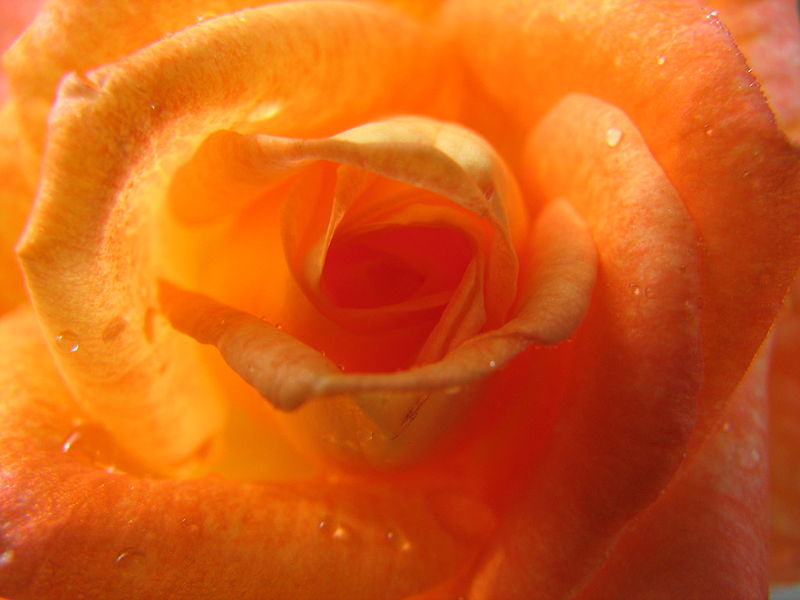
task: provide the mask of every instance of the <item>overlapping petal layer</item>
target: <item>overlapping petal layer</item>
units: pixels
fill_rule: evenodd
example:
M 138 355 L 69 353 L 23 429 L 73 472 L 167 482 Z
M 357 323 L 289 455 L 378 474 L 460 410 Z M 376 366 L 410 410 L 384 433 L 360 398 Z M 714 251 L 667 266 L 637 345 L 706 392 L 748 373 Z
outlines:
M 531 361 L 543 361 L 535 355 L 518 365 L 517 380 L 531 379 L 531 383 L 514 385 L 506 395 L 501 387 L 489 391 L 510 403 L 525 402 L 536 408 L 524 419 L 519 418 L 507 460 L 517 466 L 516 485 L 498 482 L 495 486 L 510 488 L 502 534 L 488 562 L 476 578 L 474 591 L 478 598 L 561 598 L 577 591 L 599 565 L 626 523 L 657 497 L 680 463 L 695 423 L 696 395 L 701 379 L 698 320 L 695 309 L 699 292 L 696 231 L 678 196 L 632 123 L 618 110 L 589 96 L 571 95 L 558 104 L 537 127 L 528 142 L 527 171 L 543 197 L 568 199 L 585 218 L 599 251 L 598 281 L 588 316 L 555 368 L 569 375 L 543 385 L 525 371 L 532 371 Z
M 700 3 L 717 10 L 719 19 L 733 32 L 738 47 L 746 57 L 765 93 L 776 116 L 779 125 L 794 142 L 800 141 L 800 17 L 797 4 L 794 0 L 715 0 Z
M 644 4 L 622 0 L 529 3 L 473 0 L 451 3 L 450 18 L 459 32 L 462 48 L 484 86 L 526 126 L 534 125 L 551 105 L 567 92 L 588 92 L 620 107 L 635 123 L 697 225 L 700 252 L 702 355 L 704 378 L 695 446 L 718 418 L 719 411 L 754 354 L 774 316 L 798 264 L 798 230 L 800 226 L 798 153 L 775 127 L 771 112 L 729 35 L 714 14 L 693 4 L 655 1 Z
M 203 22 L 85 77 L 68 76 L 51 119 L 52 128 L 37 209 L 19 250 L 33 300 L 46 333 L 64 352 L 55 351 L 56 360 L 69 385 L 88 412 L 108 426 L 131 451 L 155 466 L 173 469 L 216 434 L 221 417 L 217 393 L 195 363 L 192 341 L 174 332 L 157 311 L 153 219 L 165 188 L 164 179 L 208 133 L 221 128 L 262 127 L 278 132 L 302 122 L 310 131 L 346 125 L 392 106 L 413 106 L 429 86 L 419 66 L 435 63 L 436 36 L 395 13 L 373 6 L 321 2 L 268 6 Z M 317 89 L 330 89 L 328 109 L 318 106 Z M 376 76 L 373 65 L 389 61 L 396 68 Z M 356 98 L 345 115 L 336 107 L 349 98 Z
M 33 313 L 24 309 L 7 317 L 0 327 L 0 342 L 7 350 L 0 360 L 0 416 L 4 425 L 0 434 L 0 506 L 2 510 L 0 594 L 19 600 L 49 598 L 202 598 L 402 598 L 431 586 L 457 572 L 493 527 L 493 518 L 479 500 L 448 478 L 405 481 L 400 495 L 392 486 L 373 482 L 313 480 L 303 483 L 236 483 L 217 478 L 180 481 L 143 478 L 94 466 L 88 457 L 66 448 L 79 411 L 52 365 Z
M 740 383 L 725 410 L 722 423 L 709 436 L 700 452 L 685 464 L 659 499 L 636 519 L 617 544 L 612 555 L 586 590 L 577 597 L 581 600 L 597 600 L 609 598 L 719 598 L 749 600 L 767 597 L 767 547 L 765 537 L 767 514 L 766 386 L 771 344 L 767 344 Z
M 797 469 L 800 446 L 800 370 L 797 365 L 800 360 L 800 279 L 794 285 L 787 303 L 787 308 L 776 323 L 773 359 L 769 380 L 770 466 L 770 510 L 771 526 L 770 549 L 770 574 L 775 582 L 796 583 L 800 578 L 800 480 Z
M 260 594 L 267 587 L 284 596 L 345 596 L 448 598 L 467 592 L 478 599 L 600 597 L 657 593 L 667 571 L 686 595 L 704 593 L 712 579 L 696 580 L 665 548 L 720 561 L 721 584 L 757 595 L 764 585 L 758 516 L 763 483 L 757 394 L 745 391 L 722 433 L 702 444 L 769 324 L 798 259 L 798 155 L 777 132 L 754 81 L 715 15 L 688 2 L 570 1 L 555 3 L 453 0 L 445 18 L 482 86 L 530 132 L 525 157 L 507 156 L 525 175 L 526 208 L 539 216 L 526 244 L 510 233 L 522 268 L 517 301 L 509 308 L 510 286 L 480 307 L 474 293 L 459 306 L 480 308 L 450 322 L 506 324 L 466 341 L 478 326 L 439 330 L 441 340 L 411 368 L 398 373 L 349 373 L 317 353 L 342 331 L 284 323 L 300 340 L 261 320 L 293 301 L 301 325 L 312 309 L 350 328 L 386 298 L 348 295 L 349 272 L 332 277 L 325 256 L 349 256 L 336 228 L 368 184 L 360 170 L 369 155 L 399 161 L 391 148 L 360 154 L 347 145 L 276 139 L 275 135 L 319 137 L 392 112 L 459 113 L 456 104 L 429 97 L 445 62 L 459 69 L 433 31 L 389 11 L 358 4 L 314 2 L 244 11 L 217 18 L 191 2 L 153 6 L 150 17 L 101 50 L 81 37 L 142 12 L 143 3 L 119 3 L 94 12 L 92 2 L 53 2 L 13 58 L 19 116 L 29 129 L 30 165 L 37 164 L 56 80 L 71 69 L 56 106 L 39 208 L 21 250 L 47 337 L 42 346 L 29 315 L 6 320 L 9 350 L 31 358 L 2 370 L 12 396 L 1 410 L 10 427 L 1 434 L 2 504 L 13 517 L 2 531 L 1 593 L 86 592 L 105 597 L 129 582 L 126 595 Z M 209 448 L 221 424 L 220 395 L 197 375 L 208 367 L 191 341 L 174 332 L 168 320 L 201 341 L 213 343 L 238 373 L 283 409 L 318 397 L 296 420 L 330 449 L 397 463 L 439 435 L 429 422 L 457 403 L 472 404 L 458 442 L 411 473 L 289 485 L 154 481 L 104 471 L 59 452 L 77 410 L 103 422 L 149 469 L 175 473 Z M 223 261 L 185 259 L 167 260 L 156 225 L 164 206 L 227 242 Z M 504 151 L 515 150 L 521 137 L 506 112 L 477 116 L 489 103 L 479 86 L 468 91 L 464 114 Z M 325 164 L 294 186 L 271 172 L 289 154 L 316 161 L 352 157 L 336 181 Z M 627 577 L 621 564 L 647 551 L 664 569 L 657 578 Z M 593 237 L 601 266 L 591 309 L 573 342 L 553 349 L 528 348 L 531 343 L 555 343 L 570 335 L 584 313 L 595 274 Z M 723 544 L 711 547 L 672 536 L 667 524 L 689 522 Z M 298 199 L 304 213 L 287 218 L 264 200 L 265 191 Z M 483 499 L 502 519 L 483 562 L 469 561 L 493 524 Z M 48 343 L 78 406 L 48 367 L 31 377 L 32 360 L 46 365 Z M 694 430 L 693 460 L 659 501 L 649 508 L 680 465 Z M 452 245 L 484 238 L 470 215 Z M 200 288 L 225 304 L 165 284 L 159 299 L 156 281 L 163 275 L 189 289 Z M 411 290 L 407 270 L 398 267 L 394 301 Z M 410 14 L 432 16 L 434 4 L 398 1 Z M 715 498 L 718 510 L 693 519 L 700 498 Z M 260 263 L 271 284 L 254 291 L 250 278 Z M 246 167 L 214 155 L 229 142 Z M 192 26 L 123 59 L 135 48 L 188 25 Z M 288 223 L 288 264 L 283 264 L 280 228 Z M 403 362 L 380 355 L 367 371 Z M 322 188 L 331 192 L 320 216 L 315 203 Z M 291 278 L 300 280 L 304 295 L 290 296 Z M 380 180 L 376 187 L 396 194 L 399 184 Z M 380 251 L 396 247 L 390 235 L 380 238 Z M 74 546 L 91 548 L 90 556 L 69 554 Z M 196 176 L 210 166 L 214 172 L 194 187 Z M 491 209 L 478 209 L 479 218 L 492 223 Z M 381 354 L 348 343 L 361 356 Z M 486 201 L 495 187 L 477 184 Z M 510 279 L 507 262 L 493 272 Z M 621 558 L 600 565 L 613 548 Z M 67 41 L 51 47 L 53 30 Z M 425 249 L 425 232 L 410 237 Z

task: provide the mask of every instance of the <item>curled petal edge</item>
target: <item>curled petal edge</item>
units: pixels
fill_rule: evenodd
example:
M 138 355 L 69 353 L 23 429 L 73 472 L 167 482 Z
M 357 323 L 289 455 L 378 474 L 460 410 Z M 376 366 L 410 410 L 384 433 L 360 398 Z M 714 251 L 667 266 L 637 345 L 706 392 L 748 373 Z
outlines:
M 587 312 L 596 273 L 596 252 L 590 236 L 582 220 L 567 202 L 554 201 L 543 212 L 536 225 L 529 250 L 536 260 L 516 315 L 500 328 L 473 337 L 454 349 L 443 360 L 395 373 L 344 373 L 319 353 L 286 333 L 254 316 L 216 302 L 208 298 L 162 282 L 161 297 L 163 311 L 177 329 L 204 343 L 215 345 L 229 365 L 274 405 L 283 410 L 292 410 L 313 398 L 378 391 L 427 391 L 462 386 L 487 377 L 531 344 L 554 344 L 569 337 Z

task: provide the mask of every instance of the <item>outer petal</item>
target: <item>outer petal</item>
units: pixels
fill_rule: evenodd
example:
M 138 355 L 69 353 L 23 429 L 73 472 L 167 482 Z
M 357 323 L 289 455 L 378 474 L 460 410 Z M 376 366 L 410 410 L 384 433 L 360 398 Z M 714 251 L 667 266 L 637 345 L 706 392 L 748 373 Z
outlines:
M 19 600 L 75 599 L 95 600 L 168 598 L 241 599 L 404 598 L 452 575 L 475 552 L 476 546 L 492 528 L 492 517 L 479 502 L 444 478 L 383 484 L 377 482 L 237 483 L 214 478 L 187 481 L 155 480 L 99 468 L 71 446 L 77 409 L 54 369 L 32 313 L 21 310 L 0 322 L 0 343 L 6 351 L 0 359 L 0 418 L 4 424 L 0 436 L 0 594 Z
M 41 0 L 20 0 L 15 2 L 7 1 L 0 3 L 0 54 L 4 53 L 34 17 L 41 4 Z M 0 70 L 0 102 L 4 102 L 8 92 L 5 72 Z
M 57 86 L 63 77 L 71 72 L 83 74 L 106 63 L 116 61 L 144 46 L 200 21 L 245 8 L 270 3 L 262 0 L 182 0 L 166 3 L 155 0 L 127 0 L 98 3 L 91 0 L 46 0 L 33 23 L 15 47 L 4 59 L 11 85 L 15 107 L 25 139 L 32 174 L 36 174 L 44 146 L 48 115 L 55 99 Z M 29 5 L 33 2 L 21 2 L 16 4 Z
M 429 84 L 418 73 L 418 64 L 435 65 L 434 41 L 412 22 L 385 9 L 359 4 L 313 2 L 268 6 L 204 22 L 137 53 L 129 59 L 81 77 L 68 76 L 51 119 L 52 128 L 37 207 L 19 249 L 34 304 L 56 352 L 57 361 L 70 386 L 88 412 L 108 426 L 131 451 L 158 468 L 171 468 L 187 459 L 216 432 L 220 421 L 219 402 L 212 387 L 200 380 L 190 340 L 174 332 L 157 313 L 153 218 L 171 172 L 206 135 L 219 128 L 310 129 L 344 126 L 392 106 L 414 106 Z M 324 108 L 319 106 L 318 89 L 330 90 Z M 386 62 L 396 66 L 390 71 L 373 68 Z
M 0 245 L 0 315 L 23 300 L 25 296 L 22 274 L 13 251 L 24 224 L 35 192 L 25 177 L 20 162 L 19 147 L 16 123 L 7 105 L 0 109 L 0 180 L 4 183 L 0 188 Z
M 770 512 L 771 520 L 770 559 L 772 581 L 792 583 L 800 582 L 800 478 L 797 466 L 800 459 L 800 279 L 798 279 L 789 298 L 787 309 L 776 324 L 774 352 L 769 381 L 770 419 Z
M 696 233 L 672 185 L 648 151 L 637 129 L 620 111 L 592 97 L 571 94 L 553 108 L 530 137 L 526 159 L 527 170 L 545 198 L 567 198 L 585 218 L 599 251 L 599 273 L 590 311 L 571 345 L 557 349 L 557 359 L 530 352 L 488 391 L 507 403 L 525 405 L 527 409 L 504 409 L 508 414 L 527 410 L 500 428 L 509 445 L 505 454 L 494 457 L 495 464 L 512 464 L 510 483 L 500 475 L 490 488 L 506 491 L 503 528 L 486 565 L 478 573 L 471 595 L 483 599 L 562 599 L 577 591 L 600 565 L 623 526 L 657 497 L 680 463 L 695 422 L 696 396 L 700 380 L 698 320 L 695 309 L 698 291 Z
M 581 1 L 530 4 L 512 1 L 469 0 L 451 3 L 450 17 L 461 38 L 463 51 L 482 82 L 525 126 L 536 123 L 545 110 L 564 94 L 573 91 L 588 92 L 620 107 L 636 124 L 697 225 L 699 237 L 703 343 L 702 356 L 705 373 L 695 445 L 716 421 L 720 410 L 765 335 L 797 266 L 800 252 L 800 166 L 797 153 L 776 128 L 771 113 L 729 35 L 715 16 L 691 3 L 658 0 L 644 3 L 625 0 Z
M 32 202 L 33 190 L 24 177 L 21 164 L 17 125 L 11 107 L 5 104 L 8 92 L 5 71 L 0 68 L 0 153 L 0 181 L 4 182 L 0 189 L 0 279 L 0 314 L 17 304 L 25 297 L 21 274 L 13 253 L 13 248 L 18 238 Z M 18 2 L 0 2 L 0 54 L 4 53 L 14 40 L 33 17 L 39 7 L 39 0 L 22 0 Z
M 645 600 L 672 598 L 694 598 L 734 600 L 766 599 L 767 593 L 765 528 L 767 518 L 766 387 L 771 345 L 767 343 L 738 387 L 725 411 L 723 423 L 711 434 L 696 456 L 685 465 L 661 497 L 641 515 L 620 540 L 606 564 L 579 599 L 635 598 Z
M 794 141 L 800 141 L 800 20 L 796 0 L 711 0 L 703 3 L 718 10 L 719 18 L 733 33 L 737 44 L 744 54 L 764 89 L 781 127 Z

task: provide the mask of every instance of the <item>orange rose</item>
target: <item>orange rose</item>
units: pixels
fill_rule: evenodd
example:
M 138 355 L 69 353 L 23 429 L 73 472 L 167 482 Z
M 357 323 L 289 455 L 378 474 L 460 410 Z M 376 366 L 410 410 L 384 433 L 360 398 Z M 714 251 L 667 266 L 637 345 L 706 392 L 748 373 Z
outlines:
M 109 2 L 50 0 L 4 59 L 12 93 L 4 112 L 2 171 L 6 178 L 4 236 L 14 239 L 35 196 L 17 251 L 30 303 L 18 303 L 24 289 L 11 265 L 0 269 L 7 281 L 0 361 L 0 593 L 11 598 L 375 598 L 452 599 L 760 598 L 766 595 L 765 385 L 769 346 L 755 358 L 800 260 L 800 156 L 781 131 L 720 15 L 693 2 L 528 2 L 488 0 L 264 3 L 232 0 Z M 799 44 L 794 31 L 743 45 L 772 97 L 784 132 L 797 133 L 796 81 L 785 82 L 770 47 Z M 733 2 L 719 8 L 742 40 L 755 21 Z

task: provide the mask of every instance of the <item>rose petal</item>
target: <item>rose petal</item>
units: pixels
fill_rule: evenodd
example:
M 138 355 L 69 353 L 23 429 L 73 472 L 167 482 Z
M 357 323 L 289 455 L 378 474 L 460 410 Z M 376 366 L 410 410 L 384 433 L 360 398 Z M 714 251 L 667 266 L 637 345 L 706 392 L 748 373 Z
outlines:
M 542 214 L 530 243 L 529 275 L 524 282 L 523 301 L 512 319 L 501 328 L 476 336 L 455 347 L 442 360 L 394 373 L 341 373 L 335 365 L 296 339 L 256 317 L 198 295 L 166 288 L 164 310 L 175 326 L 202 342 L 215 344 L 230 365 L 277 407 L 290 410 L 311 399 L 353 394 L 364 415 L 356 414 L 341 398 L 330 406 L 302 415 L 305 433 L 322 440 L 336 439 L 374 464 L 390 464 L 418 457 L 453 419 L 453 413 L 463 413 L 463 402 L 450 396 L 468 384 L 484 379 L 531 344 L 553 344 L 570 335 L 587 309 L 595 274 L 595 251 L 581 221 L 567 204 L 556 202 Z M 423 403 L 429 409 L 420 414 Z
M 17 126 L 7 105 L 0 109 L 0 180 L 4 181 L 0 189 L 0 253 L 0 315 L 25 300 L 25 291 L 21 271 L 14 255 L 13 249 L 22 230 L 34 195 L 34 191 L 24 175 L 20 164 L 18 143 L 16 138 Z
M 705 372 L 695 446 L 715 423 L 724 403 L 763 339 L 798 264 L 800 246 L 800 172 L 797 153 L 778 130 L 756 83 L 726 30 L 704 8 L 670 1 L 637 2 L 627 0 L 589 1 L 571 0 L 555 3 L 522 3 L 510 0 L 469 0 L 450 3 L 448 17 L 461 38 L 461 47 L 485 88 L 525 126 L 532 126 L 563 94 L 575 91 L 593 94 L 622 108 L 636 124 L 697 225 L 700 241 L 702 360 Z
M 717 10 L 719 18 L 734 34 L 738 46 L 744 54 L 761 84 L 780 125 L 787 135 L 796 141 L 800 140 L 800 20 L 798 16 L 798 6 L 795 0 L 710 0 L 702 3 Z
M 283 236 L 285 254 L 295 278 L 320 311 L 350 328 L 376 335 L 393 326 L 413 324 L 415 314 L 430 308 L 429 304 L 446 290 L 435 287 L 427 294 L 424 287 L 409 300 L 396 303 L 384 300 L 372 309 L 334 305 L 321 286 L 336 238 L 374 233 L 396 225 L 398 232 L 427 227 L 436 228 L 437 256 L 422 253 L 414 259 L 419 270 L 429 270 L 437 257 L 444 259 L 446 233 L 461 230 L 478 250 L 479 277 L 486 282 L 477 289 L 484 305 L 472 324 L 454 297 L 416 362 L 428 362 L 440 358 L 446 349 L 486 328 L 495 328 L 504 322 L 516 294 L 517 268 L 515 246 L 519 247 L 529 225 L 512 178 L 493 151 L 480 138 L 456 126 L 414 116 L 363 125 L 328 139 L 295 139 L 260 136 L 250 138 L 220 131 L 203 144 L 193 160 L 181 170 L 172 185 L 171 200 L 181 220 L 192 223 L 218 219 L 260 199 L 264 202 L 285 202 Z M 336 188 L 323 191 L 314 181 L 318 160 L 338 163 Z M 331 352 L 348 345 L 347 332 L 338 333 L 336 347 L 313 338 L 320 327 L 308 327 L 302 338 Z M 439 286 L 448 275 L 444 264 L 426 279 Z M 262 306 L 254 309 L 284 323 L 286 309 L 267 312 Z M 293 177 L 301 180 L 287 191 L 274 193 L 284 179 Z M 359 289 L 353 279 L 336 283 L 353 287 L 352 296 L 365 296 L 370 290 Z M 416 247 L 403 248 L 399 239 L 399 252 L 410 262 Z M 286 270 L 279 265 L 270 266 L 271 280 L 281 280 L 272 273 Z M 229 292 L 222 297 L 235 304 L 239 299 Z M 383 177 L 408 184 L 391 186 Z M 245 259 L 226 256 L 226 263 Z M 452 335 L 457 328 L 464 330 L 458 337 Z M 225 255 L 224 247 L 214 250 Z M 303 194 L 299 187 L 310 188 Z
M 418 76 L 418 64 L 433 65 L 435 40 L 405 18 L 381 8 L 358 4 L 310 3 L 272 5 L 206 21 L 84 77 L 67 76 L 51 119 L 52 128 L 37 207 L 19 249 L 32 297 L 47 336 L 66 352 L 55 352 L 59 367 L 82 406 L 111 430 L 129 450 L 158 469 L 174 469 L 214 435 L 220 425 L 219 397 L 198 368 L 191 340 L 174 333 L 156 311 L 156 273 L 159 257 L 152 252 L 154 216 L 164 188 L 163 177 L 188 157 L 184 153 L 218 128 L 274 127 L 277 132 L 300 123 L 310 129 L 332 127 L 385 110 L 385 105 L 412 106 L 429 87 L 426 78 Z M 317 89 L 330 89 L 325 107 L 320 108 Z M 374 71 L 374 64 L 394 64 L 392 71 Z
M 6 51 L 34 17 L 41 4 L 41 0 L 19 0 L 15 2 L 0 2 L 0 55 Z M 0 69 L 0 102 L 4 102 L 8 93 L 6 77 L 4 70 Z
M 96 468 L 73 451 L 62 451 L 62 445 L 74 427 L 75 406 L 54 368 L 32 312 L 20 310 L 0 322 L 0 344 L 6 350 L 0 359 L 0 417 L 4 425 L 0 434 L 0 514 L 4 515 L 0 538 L 0 593 L 19 600 L 88 597 L 138 599 L 159 598 L 256 598 L 403 598 L 445 580 L 470 559 L 493 525 L 493 517 L 478 499 L 444 478 L 384 484 L 377 482 L 236 483 L 216 478 L 182 481 L 149 479 Z
M 64 76 L 72 72 L 82 75 L 104 64 L 116 61 L 146 45 L 201 21 L 244 8 L 270 3 L 270 0 L 179 0 L 167 3 L 155 0 L 106 2 L 99 5 L 91 0 L 50 0 L 45 2 L 33 23 L 13 49 L 4 58 L 12 91 L 15 108 L 21 124 L 31 169 L 37 168 L 43 152 L 47 126 L 47 118 L 54 101 L 58 85 Z
M 567 198 L 585 218 L 599 251 L 598 280 L 589 313 L 570 347 L 556 349 L 560 356 L 525 355 L 487 394 L 496 394 L 505 403 L 523 403 L 527 409 L 507 409 L 511 419 L 502 427 L 505 446 L 494 450 L 493 463 L 512 466 L 488 483 L 507 507 L 497 545 L 476 577 L 471 596 L 490 599 L 563 598 L 577 590 L 594 572 L 626 523 L 657 497 L 680 463 L 694 426 L 696 394 L 700 380 L 698 321 L 695 310 L 698 294 L 696 232 L 675 191 L 632 123 L 622 112 L 592 97 L 571 94 L 555 106 L 530 136 L 525 164 L 543 198 Z
M 770 574 L 773 581 L 791 583 L 800 581 L 800 480 L 797 467 L 800 454 L 800 371 L 797 366 L 800 355 L 800 279 L 796 279 L 788 303 L 788 308 L 776 323 L 774 336 L 775 344 L 769 377 L 770 427 L 770 515 L 771 521 L 770 554 Z
M 578 596 L 578 600 L 598 600 L 610 598 L 698 598 L 767 599 L 765 530 L 767 509 L 766 410 L 766 378 L 769 361 L 769 346 L 763 349 L 738 387 L 726 409 L 723 423 L 711 434 L 695 457 L 686 464 L 660 498 L 642 514 L 618 542 L 609 560 L 584 592 Z

